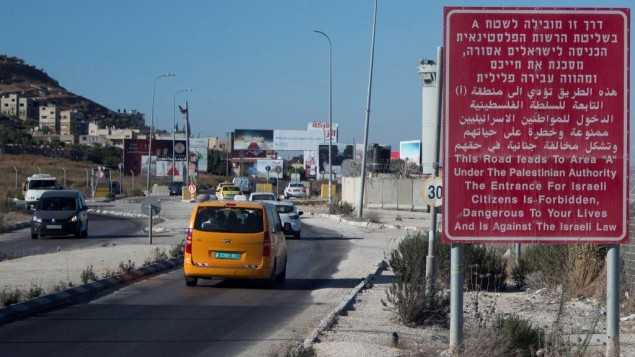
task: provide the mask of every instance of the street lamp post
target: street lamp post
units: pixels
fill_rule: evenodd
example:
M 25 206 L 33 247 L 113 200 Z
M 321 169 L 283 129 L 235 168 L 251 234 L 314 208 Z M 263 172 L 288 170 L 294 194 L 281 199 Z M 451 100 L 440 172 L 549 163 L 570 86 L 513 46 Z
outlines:
M 150 195 L 151 173 L 150 174 L 151 168 L 152 144 L 152 140 L 154 133 L 154 109 L 156 93 L 156 84 L 159 79 L 177 76 L 173 73 L 166 73 L 158 75 L 154 78 L 153 88 L 153 92 L 151 112 L 151 128 L 148 137 L 148 141 L 147 176 L 147 180 L 146 191 L 148 196 Z
M 356 205 L 358 219 L 363 217 L 363 207 L 365 183 L 368 141 L 370 114 L 372 91 L 374 60 L 375 39 L 377 16 L 377 0 L 375 0 L 374 7 L 372 31 L 370 56 L 369 75 L 368 87 L 367 104 L 365 115 L 364 136 L 363 146 L 364 145 L 362 160 L 361 175 L 361 183 L 360 191 L 358 192 Z
M 181 93 L 190 92 L 191 92 L 191 89 L 187 88 L 184 89 L 181 89 L 176 91 L 173 96 L 173 132 L 172 163 L 172 182 L 174 182 L 175 158 L 175 154 L 176 122 L 176 96 Z
M 329 46 L 329 148 L 328 152 L 329 164 L 328 189 L 328 200 L 329 210 L 332 206 L 332 136 L 333 132 L 332 115 L 332 95 L 333 87 L 332 83 L 333 75 L 333 54 L 332 56 L 333 49 L 332 42 L 330 38 L 327 34 L 322 31 L 318 30 L 314 30 L 314 32 L 319 34 L 326 38 L 328 42 Z

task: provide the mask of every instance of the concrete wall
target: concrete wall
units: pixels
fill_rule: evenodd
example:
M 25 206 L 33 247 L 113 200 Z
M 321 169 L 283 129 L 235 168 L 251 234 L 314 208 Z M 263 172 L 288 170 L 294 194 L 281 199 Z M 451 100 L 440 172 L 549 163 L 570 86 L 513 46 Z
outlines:
M 367 179 L 365 190 L 365 199 L 364 203 L 365 207 L 372 208 L 398 209 L 409 210 L 415 209 L 420 210 L 426 210 L 427 206 L 423 201 L 422 195 L 423 189 L 423 179 L 414 179 L 375 177 Z M 357 191 L 360 185 L 360 177 L 344 177 L 342 180 L 342 201 L 355 206 L 357 195 Z

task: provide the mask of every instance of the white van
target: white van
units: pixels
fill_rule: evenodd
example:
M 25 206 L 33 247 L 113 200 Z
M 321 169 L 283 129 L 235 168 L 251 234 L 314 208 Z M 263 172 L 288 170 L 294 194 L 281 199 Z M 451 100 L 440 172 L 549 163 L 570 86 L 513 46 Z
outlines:
M 26 206 L 30 207 L 37 203 L 44 192 L 52 190 L 58 189 L 56 178 L 48 174 L 35 174 L 29 177 L 28 177 L 23 187 L 24 198 L 26 202 Z

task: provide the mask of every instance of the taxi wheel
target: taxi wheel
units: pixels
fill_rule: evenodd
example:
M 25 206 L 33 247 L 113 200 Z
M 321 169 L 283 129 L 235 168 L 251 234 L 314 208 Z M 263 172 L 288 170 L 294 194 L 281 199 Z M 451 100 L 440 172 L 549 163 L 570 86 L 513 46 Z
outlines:
M 185 277 L 185 282 L 186 286 L 193 287 L 197 285 L 197 280 L 199 280 L 195 277 Z
M 33 240 L 39 239 L 39 235 L 36 233 L 32 232 L 31 235 L 31 239 L 35 239 Z
M 277 275 L 275 279 L 276 283 L 280 284 L 284 282 L 286 279 L 286 271 L 287 265 L 285 260 L 284 266 L 281 272 Z

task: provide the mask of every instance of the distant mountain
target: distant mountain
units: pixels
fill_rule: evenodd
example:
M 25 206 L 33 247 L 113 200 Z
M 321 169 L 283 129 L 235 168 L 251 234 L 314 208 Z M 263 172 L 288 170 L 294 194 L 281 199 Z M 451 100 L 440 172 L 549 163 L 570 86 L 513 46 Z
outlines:
M 58 81 L 48 75 L 44 70 L 28 64 L 23 59 L 0 54 L 0 95 L 16 93 L 32 98 L 41 104 L 53 103 L 64 109 L 76 109 L 84 113 L 88 120 L 102 122 L 106 125 L 114 125 L 118 127 L 126 127 L 130 125 L 140 129 L 144 129 L 143 115 L 137 112 L 127 113 L 115 112 L 98 103 L 69 91 L 60 85 Z M 134 120 L 130 120 L 131 115 L 135 116 Z

